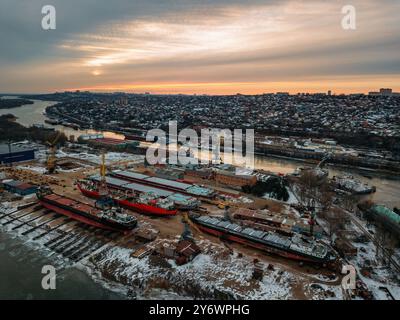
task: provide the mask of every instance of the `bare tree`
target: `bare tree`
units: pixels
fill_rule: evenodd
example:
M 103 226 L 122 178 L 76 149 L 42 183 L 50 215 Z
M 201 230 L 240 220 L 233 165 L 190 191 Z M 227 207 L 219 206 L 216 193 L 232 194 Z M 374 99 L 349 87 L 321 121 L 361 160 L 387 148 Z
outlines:
M 359 201 L 358 197 L 357 196 L 353 194 L 348 194 L 350 195 L 345 195 L 342 199 L 342 203 L 344 208 L 349 211 L 352 212 L 354 212 L 355 208 Z
M 321 208 L 323 212 L 328 212 L 332 208 L 335 194 L 330 189 L 328 184 L 326 183 L 325 183 L 321 185 L 319 193 L 318 199 L 321 205 Z
M 303 171 L 299 178 L 299 195 L 300 199 L 304 206 L 309 207 L 310 207 L 314 206 L 314 202 L 317 197 L 318 193 L 318 190 L 320 186 L 319 178 L 317 176 L 312 170 L 306 170 L 304 171 Z
M 331 210 L 327 211 L 324 213 L 325 221 L 327 222 L 329 230 L 329 235 L 332 239 L 333 234 L 339 235 L 338 231 L 345 229 L 346 219 L 346 214 L 341 210 L 337 208 L 332 208 Z
M 377 222 L 376 225 L 374 240 L 376 248 L 376 259 L 381 261 L 386 264 L 390 267 L 392 258 L 395 252 L 396 247 L 399 245 L 399 239 L 391 232 L 386 228 L 382 222 Z

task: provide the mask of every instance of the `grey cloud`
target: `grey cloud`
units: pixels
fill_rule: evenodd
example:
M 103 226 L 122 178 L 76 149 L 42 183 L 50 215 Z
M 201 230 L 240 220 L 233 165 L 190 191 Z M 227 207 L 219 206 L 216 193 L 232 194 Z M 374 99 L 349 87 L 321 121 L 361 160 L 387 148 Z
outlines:
M 314 36 L 320 29 L 311 15 L 303 23 L 310 27 L 309 35 L 304 33 L 304 45 L 295 45 L 285 41 L 282 46 L 271 49 L 254 49 L 251 43 L 242 43 L 249 48 L 240 52 L 215 52 L 202 55 L 166 59 L 162 56 L 149 62 L 138 61 L 102 67 L 104 74 L 98 78 L 90 76 L 87 70 L 58 70 L 55 74 L 46 73 L 46 77 L 42 78 L 40 72 L 29 69 L 24 75 L 24 68 L 43 66 L 74 62 L 85 57 L 86 53 L 76 50 L 65 50 L 59 47 L 64 43 L 91 43 L 83 35 L 96 35 L 100 27 L 107 27 L 111 24 L 145 20 L 164 21 L 173 21 L 184 26 L 189 20 L 229 15 L 229 8 L 233 6 L 245 9 L 251 6 L 270 5 L 281 5 L 286 1 L 203 0 L 149 0 L 145 1 L 125 0 L 71 0 L 0 0 L 0 72 L 5 76 L 0 77 L 0 92 L 4 88 L 30 91 L 31 86 L 44 89 L 99 85 L 104 83 L 177 82 L 191 82 L 280 81 L 320 76 L 334 76 L 383 74 L 398 75 L 400 71 L 400 60 L 397 55 L 400 50 L 400 23 L 398 17 L 399 2 L 395 0 L 388 0 L 380 2 L 364 1 L 366 8 L 376 14 L 375 19 L 370 21 L 363 19 L 363 10 L 359 12 L 361 28 L 353 36 L 345 37 L 340 34 L 339 21 L 333 34 Z M 57 8 L 57 30 L 48 32 L 41 30 L 41 6 L 52 3 Z M 151 41 L 157 42 L 157 35 L 143 35 L 139 34 L 134 36 L 134 41 L 146 41 L 146 37 L 151 37 Z M 111 36 L 118 36 L 119 29 L 110 32 Z M 341 5 L 343 1 L 336 1 L 337 5 Z
M 113 21 L 125 21 L 148 17 L 155 18 L 161 18 L 166 15 L 173 16 L 178 20 L 182 18 L 186 11 L 191 11 L 200 15 L 209 13 L 216 14 L 222 7 L 236 5 L 242 6 L 275 3 L 279 1 L 267 1 L 213 0 L 132 0 L 71 0 L 67 1 L 63 0 L 2 0 L 0 4 L 0 43 L 4 44 L 0 53 L 0 62 L 25 61 L 29 59 L 39 59 L 48 54 L 57 54 L 55 45 L 78 34 L 95 32 L 98 27 Z M 51 4 L 55 6 L 57 13 L 57 29 L 50 32 L 41 30 L 41 21 L 42 17 L 41 10 L 42 6 Z

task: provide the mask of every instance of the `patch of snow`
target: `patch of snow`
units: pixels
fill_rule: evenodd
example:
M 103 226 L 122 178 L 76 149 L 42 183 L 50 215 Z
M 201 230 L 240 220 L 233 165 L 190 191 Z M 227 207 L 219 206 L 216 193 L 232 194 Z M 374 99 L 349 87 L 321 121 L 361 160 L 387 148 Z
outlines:
M 23 166 L 20 165 L 16 167 L 17 169 L 26 170 L 41 174 L 45 174 L 47 170 L 43 167 L 31 166 L 29 165 Z

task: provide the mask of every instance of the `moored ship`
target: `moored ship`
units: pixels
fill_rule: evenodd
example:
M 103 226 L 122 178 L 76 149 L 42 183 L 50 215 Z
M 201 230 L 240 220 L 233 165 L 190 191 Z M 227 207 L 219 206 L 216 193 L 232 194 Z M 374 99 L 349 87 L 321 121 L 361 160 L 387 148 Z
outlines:
M 181 210 L 192 210 L 196 209 L 201 205 L 201 201 L 194 197 L 171 191 L 138 183 L 133 182 L 110 176 L 95 175 L 87 177 L 89 178 L 87 179 L 99 184 L 104 183 L 109 190 L 114 190 L 121 191 L 125 194 L 129 194 L 133 193 L 140 194 L 151 194 L 158 198 L 164 199 L 174 204 L 175 207 Z
M 45 187 L 38 188 L 37 197 L 42 206 L 57 213 L 89 225 L 104 229 L 116 231 L 128 231 L 136 227 L 137 221 L 134 216 L 126 214 L 119 208 L 110 207 L 106 208 L 99 208 L 96 206 L 89 205 L 74 199 L 54 193 L 50 188 Z
M 368 194 L 376 192 L 376 187 L 374 186 L 369 186 L 369 185 L 358 180 L 351 176 L 346 176 L 342 177 L 334 176 L 332 180 L 333 183 L 336 188 L 345 192 L 356 195 Z
M 144 142 L 146 141 L 146 137 L 141 135 L 135 134 L 125 134 L 125 140 L 141 141 Z
M 118 204 L 122 207 L 127 208 L 142 214 L 158 216 L 173 216 L 177 214 L 177 210 L 174 210 L 174 204 L 169 200 L 157 198 L 156 196 L 149 194 L 136 195 L 132 193 L 124 192 L 121 190 L 113 189 L 109 191 L 109 196 Z M 102 198 L 101 197 L 98 184 L 92 181 L 86 180 L 80 180 L 76 183 L 78 188 L 85 196 L 96 199 Z
M 272 232 L 262 231 L 238 225 L 222 218 L 206 216 L 195 213 L 190 213 L 189 218 L 201 231 L 235 242 L 247 245 L 264 251 L 291 259 L 301 261 L 315 263 L 323 265 L 328 265 L 335 262 L 336 258 L 331 252 L 327 246 L 312 240 L 306 240 L 299 236 L 286 237 Z
M 213 198 L 215 194 L 214 190 L 203 186 L 199 186 L 194 184 L 176 180 L 166 179 L 159 177 L 146 175 L 138 172 L 133 171 L 121 170 L 115 170 L 110 173 L 110 176 L 120 179 L 149 186 L 166 190 L 179 193 L 193 197 L 209 198 Z
M 50 119 L 45 119 L 44 122 L 51 125 L 56 125 L 60 124 L 60 121 L 59 120 L 48 118 Z

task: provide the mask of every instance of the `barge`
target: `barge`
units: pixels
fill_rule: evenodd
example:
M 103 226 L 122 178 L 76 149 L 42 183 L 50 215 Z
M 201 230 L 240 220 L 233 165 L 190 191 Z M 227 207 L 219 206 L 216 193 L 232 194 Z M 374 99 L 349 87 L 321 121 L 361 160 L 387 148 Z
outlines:
M 223 218 L 206 216 L 195 213 L 189 213 L 189 219 L 202 231 L 221 238 L 242 244 L 273 254 L 281 256 L 286 258 L 303 262 L 313 263 L 326 266 L 333 264 L 336 260 L 336 257 L 326 245 L 311 239 L 305 239 L 298 235 L 288 237 L 272 232 L 263 231 L 241 226 Z

